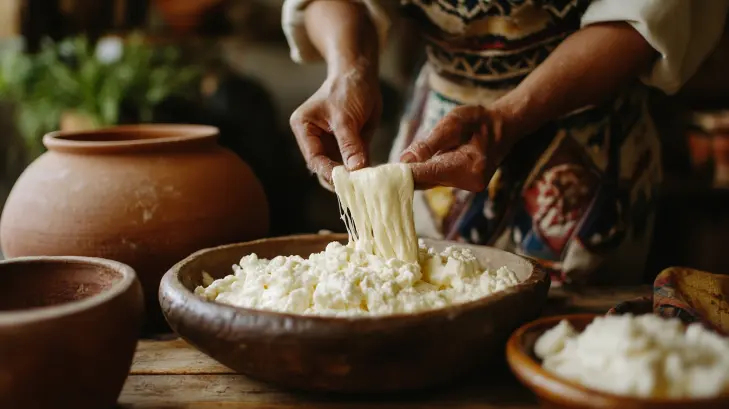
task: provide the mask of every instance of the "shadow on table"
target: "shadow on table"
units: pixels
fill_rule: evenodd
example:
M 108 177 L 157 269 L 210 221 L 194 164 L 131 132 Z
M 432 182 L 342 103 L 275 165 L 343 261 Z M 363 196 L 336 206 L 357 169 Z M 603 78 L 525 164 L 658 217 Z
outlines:
M 326 406 L 336 407 L 336 403 L 345 404 L 349 407 L 354 403 L 367 407 L 371 406 L 382 407 L 394 406 L 399 407 L 445 407 L 453 405 L 462 405 L 466 403 L 476 405 L 487 405 L 497 407 L 516 407 L 523 406 L 528 407 L 536 404 L 536 399 L 530 391 L 521 385 L 510 371 L 505 361 L 501 361 L 490 365 L 487 374 L 482 368 L 478 374 L 470 374 L 440 387 L 434 387 L 427 390 L 380 394 L 344 394 L 296 393 L 297 401 L 302 402 L 316 403 Z

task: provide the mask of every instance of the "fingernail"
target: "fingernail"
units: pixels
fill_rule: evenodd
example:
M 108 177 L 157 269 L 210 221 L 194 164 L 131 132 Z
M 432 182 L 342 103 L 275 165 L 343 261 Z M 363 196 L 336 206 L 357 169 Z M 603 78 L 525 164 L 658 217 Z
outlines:
M 407 152 L 403 154 L 400 159 L 402 163 L 411 163 L 415 161 L 415 159 L 416 159 L 414 154 L 410 152 Z
M 359 169 L 364 166 L 364 159 L 362 155 L 361 154 L 357 154 L 352 156 L 348 158 L 346 164 L 347 170 L 351 171 Z

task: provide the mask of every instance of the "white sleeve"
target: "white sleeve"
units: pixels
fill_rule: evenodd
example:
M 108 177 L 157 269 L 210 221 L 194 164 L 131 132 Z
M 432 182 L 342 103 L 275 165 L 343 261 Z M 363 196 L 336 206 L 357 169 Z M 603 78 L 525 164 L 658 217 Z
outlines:
M 662 56 L 655 64 L 651 70 L 640 78 L 645 84 L 660 89 L 669 94 L 677 92 L 691 76 L 695 73 L 717 44 L 722 34 L 729 4 L 729 0 L 594 0 L 588 7 L 582 18 L 582 26 L 604 22 L 625 21 L 632 25 Z
M 304 12 L 307 6 L 317 0 L 285 0 L 282 12 L 282 26 L 289 46 L 292 60 L 298 63 L 317 61 L 322 59 L 322 57 L 309 38 L 304 21 Z M 355 1 L 365 5 L 374 24 L 377 32 L 380 52 L 384 50 L 387 40 L 388 32 L 392 21 L 391 16 L 397 3 L 397 0 L 339 0 L 343 1 Z

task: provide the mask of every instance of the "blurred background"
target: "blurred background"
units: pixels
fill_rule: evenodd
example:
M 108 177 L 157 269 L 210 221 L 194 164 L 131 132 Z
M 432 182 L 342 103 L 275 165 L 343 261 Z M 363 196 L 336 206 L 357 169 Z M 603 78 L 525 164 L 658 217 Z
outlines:
M 280 24 L 282 0 L 0 0 L 0 206 L 23 168 L 44 151 L 41 140 L 44 133 L 58 129 L 77 130 L 129 123 L 195 123 L 215 125 L 221 129 L 220 143 L 233 150 L 251 166 L 264 185 L 271 205 L 273 235 L 331 230 L 342 231 L 335 196 L 321 188 L 306 169 L 288 125 L 289 114 L 319 86 L 326 71 L 322 65 L 295 65 L 290 59 Z M 722 246 L 729 241 L 729 74 L 729 29 L 717 49 L 680 94 L 669 97 L 655 92 L 652 103 L 664 143 L 665 180 L 659 205 L 654 244 L 645 275 L 647 283 L 665 266 L 680 265 L 729 274 L 729 252 Z M 382 153 L 395 135 L 407 87 L 422 57 L 414 43 L 419 42 L 405 22 L 397 22 L 394 35 L 383 58 L 381 81 L 385 110 L 372 151 Z M 380 155 L 373 160 L 380 163 L 386 159 Z

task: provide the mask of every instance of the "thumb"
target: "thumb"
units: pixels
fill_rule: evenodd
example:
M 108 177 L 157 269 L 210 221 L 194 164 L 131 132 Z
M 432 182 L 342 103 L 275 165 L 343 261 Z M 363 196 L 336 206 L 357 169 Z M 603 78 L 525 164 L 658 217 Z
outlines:
M 453 156 L 449 151 L 421 162 L 410 163 L 410 167 L 413 174 L 413 180 L 417 189 L 428 189 L 433 187 L 446 185 L 456 176 L 458 164 L 454 162 Z
M 406 163 L 419 162 L 425 161 L 435 156 L 438 152 L 450 150 L 468 142 L 475 133 L 482 131 L 480 128 L 486 113 L 484 108 L 480 106 L 462 106 L 454 109 L 439 121 L 425 140 L 413 142 L 402 154 L 400 160 Z
M 416 189 L 427 189 L 437 186 L 446 186 L 474 192 L 479 192 L 485 188 L 485 181 L 491 178 L 493 171 L 487 166 L 485 157 L 481 151 L 480 145 L 475 141 L 451 151 L 438 154 L 425 161 L 410 164 Z

